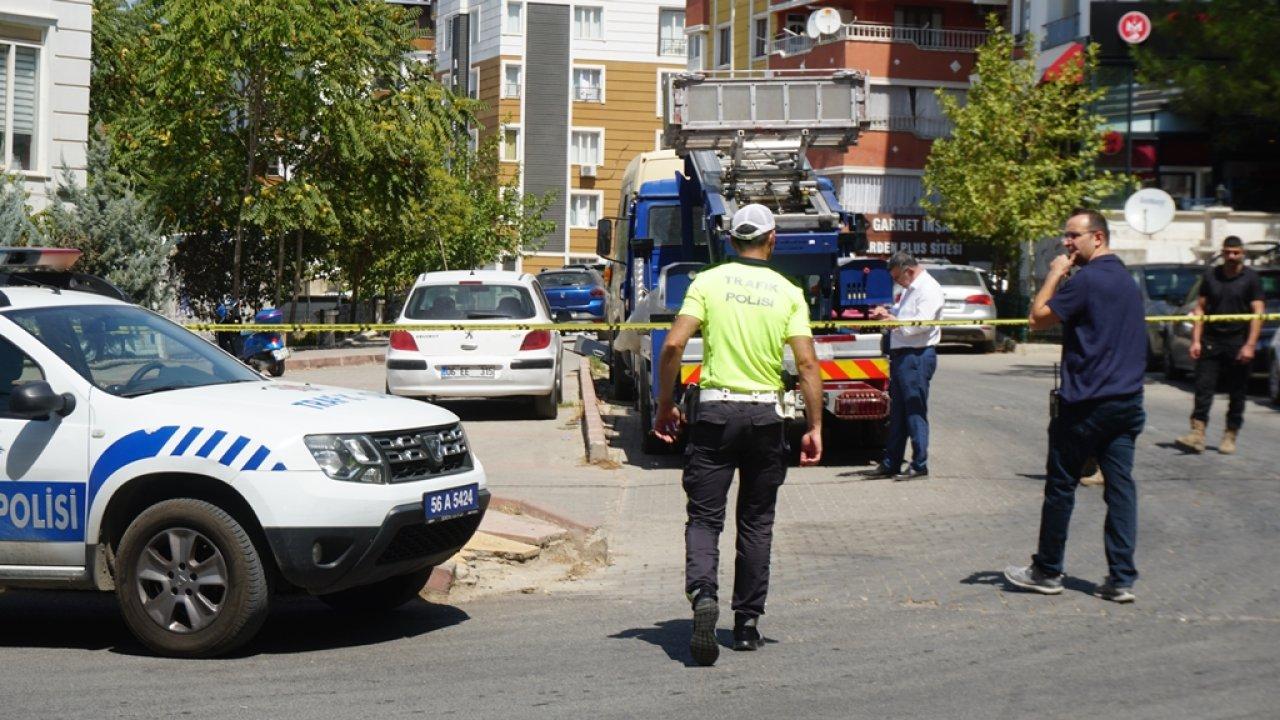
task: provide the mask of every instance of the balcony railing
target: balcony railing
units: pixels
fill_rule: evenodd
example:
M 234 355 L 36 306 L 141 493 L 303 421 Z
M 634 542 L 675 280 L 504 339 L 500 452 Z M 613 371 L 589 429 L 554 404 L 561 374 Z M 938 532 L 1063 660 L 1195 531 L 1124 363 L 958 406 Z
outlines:
M 806 52 L 816 45 L 845 41 L 901 43 L 913 44 L 923 50 L 973 52 L 987 39 L 988 32 L 984 30 L 968 30 L 921 27 L 859 22 L 845 25 L 836 33 L 822 36 L 816 41 L 805 35 L 783 34 L 773 39 L 770 50 L 772 54 L 793 55 Z
M 659 42 L 659 54 L 665 56 L 679 56 L 683 57 L 687 54 L 688 46 L 687 38 L 661 38 Z
M 600 102 L 602 97 L 602 89 L 598 87 L 584 86 L 575 86 L 573 89 L 573 100 L 580 102 Z
M 1052 48 L 1074 40 L 1079 36 L 1080 15 L 1075 13 L 1045 24 L 1044 28 L 1045 34 L 1041 44 L 1041 50 Z
M 520 97 L 521 85 L 517 83 L 508 82 L 503 84 L 502 97 L 510 99 Z
M 953 128 L 952 123 L 947 118 L 923 117 L 907 115 L 892 115 L 886 116 L 869 118 L 869 130 L 908 132 L 925 139 L 935 139 L 949 136 Z

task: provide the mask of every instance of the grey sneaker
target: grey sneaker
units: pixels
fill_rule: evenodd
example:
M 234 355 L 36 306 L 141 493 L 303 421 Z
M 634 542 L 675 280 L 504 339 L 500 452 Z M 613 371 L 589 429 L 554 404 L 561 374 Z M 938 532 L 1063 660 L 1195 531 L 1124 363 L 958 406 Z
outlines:
M 1036 565 L 1032 564 L 1027 566 L 1010 566 L 1004 570 L 1004 576 L 1009 583 L 1019 588 L 1047 595 L 1053 595 L 1060 594 L 1063 590 L 1063 584 L 1062 575 L 1051 576 L 1041 570 Z
M 1135 601 L 1136 597 L 1131 587 L 1113 585 L 1109 578 L 1100 585 L 1096 587 L 1093 594 L 1102 599 L 1118 603 L 1131 603 Z
M 716 626 L 718 619 L 718 598 L 713 594 L 704 590 L 698 594 L 693 602 L 693 626 L 690 644 L 691 655 L 696 663 L 703 666 L 713 665 L 718 658 L 719 646 L 715 636 Z

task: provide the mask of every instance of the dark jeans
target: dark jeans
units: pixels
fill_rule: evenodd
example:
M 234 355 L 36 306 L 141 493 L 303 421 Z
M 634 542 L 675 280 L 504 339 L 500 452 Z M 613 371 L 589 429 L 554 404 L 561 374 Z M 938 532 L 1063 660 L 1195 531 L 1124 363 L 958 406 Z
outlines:
M 702 402 L 691 427 L 682 482 L 687 498 L 686 551 L 686 592 L 693 593 L 700 589 L 718 592 L 719 535 L 723 530 L 728 492 L 736 469 L 740 475 L 735 519 L 737 526 L 733 610 L 751 617 L 763 615 L 768 588 L 772 530 L 777 493 L 786 476 L 786 452 L 783 422 L 771 404 L 753 403 Z
M 905 455 L 907 440 L 911 441 L 913 455 L 910 467 L 914 470 L 927 470 L 929 430 L 927 417 L 929 385 L 937 366 L 936 347 L 896 349 L 890 351 L 890 419 L 887 444 L 882 462 L 883 467 L 894 473 L 900 471 Z
M 1134 562 L 1137 528 L 1137 492 L 1132 472 L 1136 439 L 1146 423 L 1142 392 L 1129 396 L 1062 404 L 1058 416 L 1050 421 L 1047 473 L 1037 555 L 1032 559 L 1042 570 L 1055 574 L 1063 573 L 1065 549 L 1076 489 L 1082 468 L 1089 457 L 1095 457 L 1104 477 L 1104 500 L 1107 506 L 1104 541 L 1111 581 L 1118 586 L 1131 587 L 1138 575 Z
M 1251 364 L 1241 364 L 1235 360 L 1244 340 L 1227 341 L 1203 339 L 1201 356 L 1196 365 L 1195 380 L 1195 401 L 1192 419 L 1208 422 L 1209 414 L 1220 377 L 1224 379 L 1229 397 L 1227 416 L 1227 428 L 1239 430 L 1242 426 Z

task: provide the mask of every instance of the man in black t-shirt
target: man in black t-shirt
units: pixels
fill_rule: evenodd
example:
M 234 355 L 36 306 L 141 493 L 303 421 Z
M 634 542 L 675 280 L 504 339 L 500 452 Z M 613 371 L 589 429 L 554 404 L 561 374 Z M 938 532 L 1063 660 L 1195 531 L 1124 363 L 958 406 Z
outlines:
M 1229 394 L 1226 428 L 1218 449 L 1221 454 L 1235 453 L 1238 431 L 1242 428 L 1247 386 L 1262 324 L 1260 318 L 1244 322 L 1222 323 L 1196 323 L 1193 328 L 1190 356 L 1196 361 L 1194 410 L 1191 416 L 1191 432 L 1176 439 L 1178 447 L 1198 454 L 1205 450 L 1205 432 L 1214 395 L 1220 376 L 1225 381 Z M 1245 252 L 1240 237 L 1230 236 L 1224 240 L 1222 250 L 1223 263 L 1206 271 L 1200 286 L 1195 315 L 1260 314 L 1266 310 L 1261 281 L 1257 273 L 1244 265 Z

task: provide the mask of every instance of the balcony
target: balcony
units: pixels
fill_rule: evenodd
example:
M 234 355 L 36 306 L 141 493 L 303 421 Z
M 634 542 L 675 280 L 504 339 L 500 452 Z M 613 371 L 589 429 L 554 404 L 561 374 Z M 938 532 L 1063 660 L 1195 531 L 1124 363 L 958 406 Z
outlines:
M 677 56 L 682 57 L 686 56 L 688 49 L 688 43 L 687 38 L 665 38 L 660 38 L 659 45 L 659 55 L 666 56 Z
M 521 95 L 521 85 L 517 82 L 508 82 L 503 84 L 502 94 L 502 98 L 507 99 L 518 99 Z
M 786 57 L 807 52 L 816 46 L 845 41 L 911 44 L 924 51 L 973 52 L 986 40 L 988 33 L 984 30 L 933 28 L 860 22 L 845 25 L 836 33 L 825 35 L 816 40 L 804 35 L 782 34 L 771 42 L 770 53 Z
M 1073 41 L 1079 37 L 1080 14 L 1076 13 L 1058 19 L 1045 24 L 1044 29 L 1045 34 L 1041 44 L 1041 49 L 1046 50 Z

